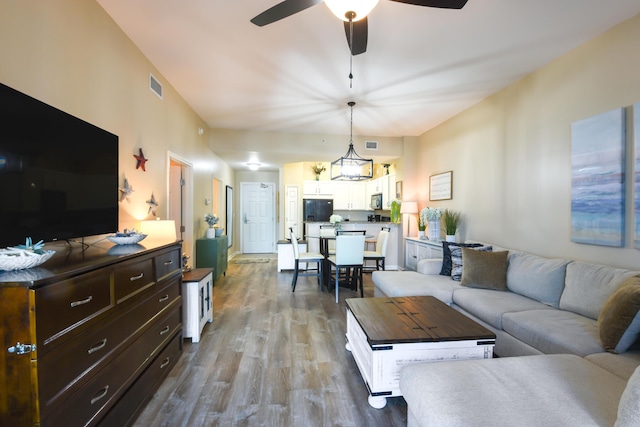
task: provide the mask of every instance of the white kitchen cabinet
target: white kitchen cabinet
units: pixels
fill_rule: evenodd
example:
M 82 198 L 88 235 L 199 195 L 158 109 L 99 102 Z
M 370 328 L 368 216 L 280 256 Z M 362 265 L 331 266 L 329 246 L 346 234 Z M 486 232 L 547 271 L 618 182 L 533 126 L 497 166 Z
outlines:
M 381 192 L 383 196 L 382 199 L 382 203 L 383 209 L 387 210 L 391 208 L 391 203 L 395 198 L 395 185 L 396 183 L 395 174 L 389 174 L 379 178 L 381 181 L 380 186 L 382 191 Z
M 440 259 L 443 257 L 442 248 L 442 242 L 440 241 L 423 240 L 416 238 L 409 238 L 405 238 L 405 268 L 408 270 L 417 270 L 417 265 L 420 260 L 425 259 Z
M 369 209 L 369 204 L 366 195 L 366 182 L 340 182 L 335 184 L 333 197 L 334 201 L 334 210 L 365 210 Z
M 303 181 L 303 197 L 318 197 L 329 198 L 334 196 L 334 181 Z

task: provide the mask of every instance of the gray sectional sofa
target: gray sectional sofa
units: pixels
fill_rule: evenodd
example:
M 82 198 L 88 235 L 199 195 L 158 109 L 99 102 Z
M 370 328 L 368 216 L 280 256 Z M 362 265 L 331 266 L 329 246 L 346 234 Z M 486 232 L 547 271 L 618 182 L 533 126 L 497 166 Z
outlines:
M 562 259 L 550 259 L 518 251 L 506 251 L 494 247 L 492 252 L 451 246 L 458 258 L 454 258 L 454 267 L 461 271 L 461 282 L 441 273 L 443 260 L 420 260 L 417 271 L 377 271 L 373 272 L 374 296 L 405 296 L 432 295 L 496 333 L 495 359 L 411 365 L 403 369 L 399 385 L 407 402 L 410 426 L 476 426 L 497 425 L 514 426 L 541 425 L 576 426 L 595 425 L 640 426 L 640 313 L 640 281 L 639 272 Z

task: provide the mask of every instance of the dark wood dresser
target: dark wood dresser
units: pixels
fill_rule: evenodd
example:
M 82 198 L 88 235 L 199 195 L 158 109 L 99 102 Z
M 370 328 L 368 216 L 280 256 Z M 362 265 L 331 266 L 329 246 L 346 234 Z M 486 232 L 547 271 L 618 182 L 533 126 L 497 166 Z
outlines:
M 0 272 L 0 365 L 0 425 L 25 426 L 125 426 L 131 424 L 174 365 L 182 352 L 181 242 L 164 243 L 142 242 L 146 244 L 115 246 L 105 241 L 85 248 L 78 244 L 56 243 L 45 247 L 56 251 L 55 255 L 40 267 L 13 272 Z

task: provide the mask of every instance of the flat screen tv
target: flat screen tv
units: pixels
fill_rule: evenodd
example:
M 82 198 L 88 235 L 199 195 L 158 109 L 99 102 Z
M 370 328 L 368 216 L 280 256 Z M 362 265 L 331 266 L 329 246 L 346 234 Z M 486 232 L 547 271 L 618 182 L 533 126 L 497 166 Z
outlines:
M 25 238 L 30 236 L 34 242 L 41 240 L 47 242 L 77 238 L 114 232 L 118 230 L 118 136 L 104 130 L 0 83 L 0 248 L 24 244 Z

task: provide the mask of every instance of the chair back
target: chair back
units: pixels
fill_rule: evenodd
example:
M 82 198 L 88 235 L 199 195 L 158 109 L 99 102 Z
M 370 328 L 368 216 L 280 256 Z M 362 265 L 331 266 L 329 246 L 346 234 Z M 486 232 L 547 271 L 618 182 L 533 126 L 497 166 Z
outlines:
M 362 265 L 364 261 L 364 247 L 365 235 L 340 235 L 336 237 L 336 265 Z
M 292 247 L 293 247 L 294 259 L 297 260 L 299 259 L 299 250 L 297 238 L 292 228 L 290 228 L 290 232 Z
M 391 228 L 389 227 L 381 227 L 381 230 L 384 231 L 390 232 L 391 230 Z
M 322 228 L 322 226 L 321 225 L 320 232 L 320 236 L 323 237 L 334 237 L 335 235 L 335 231 L 333 227 L 329 228 Z M 327 245 L 327 249 L 331 252 L 335 251 L 335 247 L 336 245 L 335 240 L 328 240 Z
M 339 235 L 366 235 L 366 230 L 344 230 L 340 229 L 337 233 Z
M 387 245 L 388 241 L 389 232 L 383 230 L 379 232 L 376 244 L 376 252 L 381 256 L 386 256 Z

